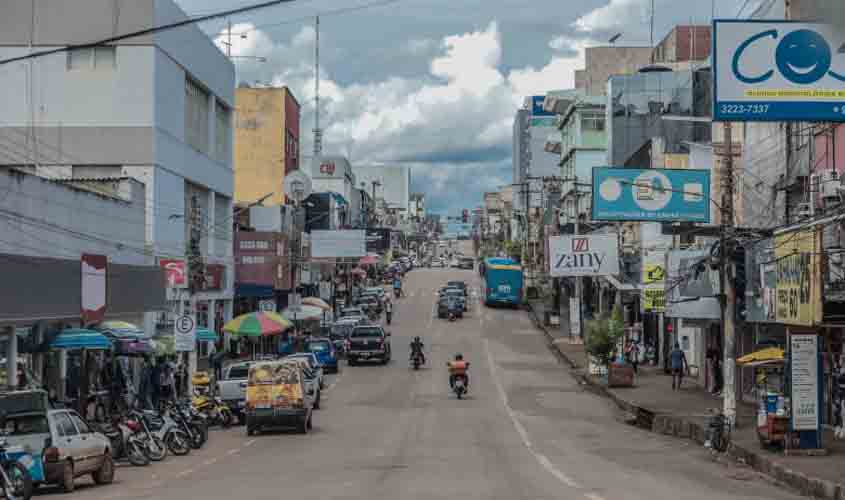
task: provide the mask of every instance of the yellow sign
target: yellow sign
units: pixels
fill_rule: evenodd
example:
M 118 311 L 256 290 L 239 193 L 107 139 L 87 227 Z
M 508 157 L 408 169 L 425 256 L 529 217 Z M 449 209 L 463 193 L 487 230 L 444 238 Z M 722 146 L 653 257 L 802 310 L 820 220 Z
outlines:
M 776 279 L 776 322 L 795 325 L 811 326 L 822 319 L 822 307 L 819 286 L 819 251 L 818 236 L 814 228 L 782 234 L 775 237 Z
M 645 284 L 662 283 L 665 278 L 665 270 L 663 265 L 659 264 L 645 264 L 643 268 L 643 281 Z
M 664 288 L 647 288 L 643 290 L 643 312 L 665 312 L 665 292 Z

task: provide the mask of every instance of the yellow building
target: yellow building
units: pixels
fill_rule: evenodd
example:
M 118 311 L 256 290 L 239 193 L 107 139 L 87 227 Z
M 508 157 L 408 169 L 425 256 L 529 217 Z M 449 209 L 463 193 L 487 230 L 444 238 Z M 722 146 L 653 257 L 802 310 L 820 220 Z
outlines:
M 285 200 L 283 185 L 286 173 L 299 168 L 299 127 L 300 105 L 287 87 L 273 88 L 258 88 L 240 87 L 235 92 L 235 145 L 234 150 L 235 186 L 235 202 L 251 203 L 273 192 L 272 196 L 265 201 L 265 205 L 283 204 Z

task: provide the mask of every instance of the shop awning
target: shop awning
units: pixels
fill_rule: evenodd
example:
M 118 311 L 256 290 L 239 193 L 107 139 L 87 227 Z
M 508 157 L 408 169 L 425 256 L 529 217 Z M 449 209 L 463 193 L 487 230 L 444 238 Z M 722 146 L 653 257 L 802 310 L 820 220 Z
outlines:
M 198 328 L 196 331 L 196 340 L 206 342 L 215 342 L 217 339 L 217 335 L 206 328 Z
M 127 355 L 152 354 L 155 350 L 155 346 L 150 340 L 133 338 L 122 338 L 120 339 L 115 339 L 114 344 L 116 353 L 122 355 Z
M 50 349 L 92 349 L 107 350 L 112 348 L 112 342 L 103 334 L 93 330 L 79 329 L 66 329 L 59 332 L 50 343 Z
M 784 349 L 777 347 L 771 347 L 763 349 L 748 354 L 741 357 L 736 360 L 737 365 L 748 365 L 759 362 L 780 361 L 784 360 Z
M 274 297 L 274 290 L 273 286 L 247 283 L 235 283 L 235 295 L 238 297 L 246 297 L 263 298 Z

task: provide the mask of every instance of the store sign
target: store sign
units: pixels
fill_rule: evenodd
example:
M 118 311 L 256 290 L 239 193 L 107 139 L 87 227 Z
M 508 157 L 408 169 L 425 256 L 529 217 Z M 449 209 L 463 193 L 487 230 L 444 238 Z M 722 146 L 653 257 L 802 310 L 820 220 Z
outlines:
M 219 290 L 223 288 L 226 265 L 208 264 L 205 269 L 205 282 L 201 288 L 203 290 Z
M 643 290 L 643 299 L 642 303 L 644 312 L 653 312 L 657 313 L 665 311 L 665 290 L 662 288 L 647 288 Z
M 544 104 L 545 96 L 540 95 L 536 96 L 531 96 L 531 117 L 553 117 L 556 115 L 552 112 L 546 111 L 544 108 Z
M 266 312 L 276 312 L 276 301 L 272 299 L 265 299 L 259 301 L 258 306 L 258 310 Z
M 81 317 L 84 324 L 95 323 L 104 320 L 106 309 L 108 256 L 103 255 L 81 254 Z
M 570 329 L 570 335 L 575 336 L 581 336 L 581 312 L 580 307 L 581 303 L 579 299 L 575 298 L 570 298 L 569 301 Z
M 665 277 L 666 273 L 665 264 L 666 251 L 655 249 L 645 249 L 643 253 L 641 281 L 643 285 L 642 302 L 642 308 L 643 312 L 665 312 Z
M 714 48 L 713 57 L 714 79 L 714 120 L 723 121 L 845 121 L 845 30 L 831 25 L 782 21 L 763 21 L 717 20 L 714 24 Z
M 819 427 L 819 402 L 820 398 L 819 371 L 818 336 L 813 334 L 790 334 L 791 374 L 792 412 L 792 429 L 797 430 L 806 430 L 817 431 Z
M 775 246 L 774 239 L 769 238 L 753 244 L 746 248 L 746 268 L 748 276 L 746 291 L 747 298 L 746 303 L 746 322 L 776 322 L 776 308 L 777 260 L 775 256 Z
M 162 269 L 164 269 L 167 286 L 170 288 L 182 288 L 187 286 L 187 274 L 185 262 L 184 260 L 169 259 L 159 259 L 159 264 Z
M 813 229 L 783 233 L 775 237 L 776 283 L 776 322 L 794 325 L 812 326 L 821 319 L 821 299 L 819 291 L 819 259 L 817 255 L 819 249 L 817 232 Z
M 325 163 L 321 163 L 319 169 L 320 173 L 329 176 L 333 176 L 336 170 L 335 163 L 331 162 L 327 162 Z
M 550 274 L 554 277 L 573 276 L 603 276 L 619 274 L 618 239 L 616 235 L 592 235 L 570 236 L 553 236 L 548 238 Z
M 710 219 L 710 172 L 706 170 L 682 169 L 646 169 L 603 167 L 594 167 L 592 173 L 592 190 L 593 194 L 592 215 L 593 220 L 620 221 L 685 222 L 708 223 Z
M 721 320 L 721 307 L 718 295 L 720 289 L 719 274 L 710 264 L 710 253 L 708 249 L 696 249 L 694 250 L 672 250 L 667 253 L 668 269 L 666 281 L 671 284 L 666 295 L 666 316 L 688 320 Z

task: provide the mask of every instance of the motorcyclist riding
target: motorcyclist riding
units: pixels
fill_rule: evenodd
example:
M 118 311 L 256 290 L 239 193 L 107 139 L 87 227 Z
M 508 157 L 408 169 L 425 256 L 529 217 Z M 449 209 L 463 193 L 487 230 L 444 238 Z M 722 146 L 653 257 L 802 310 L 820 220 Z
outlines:
M 402 283 L 401 278 L 397 275 L 394 279 L 393 286 L 396 297 L 400 297 L 402 293 Z
M 424 344 L 419 336 L 415 336 L 413 340 L 410 344 L 410 351 L 409 360 L 413 360 L 414 356 L 417 354 L 421 355 L 422 363 L 425 364 Z
M 450 376 L 449 378 L 450 388 L 454 388 L 454 384 L 457 377 L 464 377 L 465 386 L 468 388 L 469 385 L 468 370 L 470 363 L 463 360 L 463 355 L 460 353 L 456 353 L 454 361 L 447 362 L 447 366 L 449 370 Z

